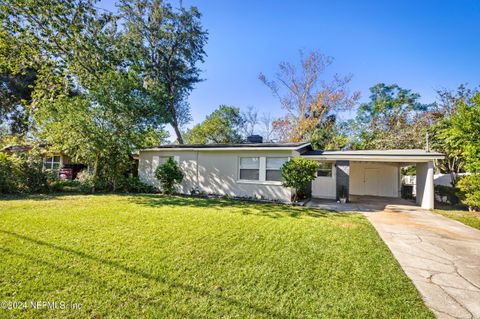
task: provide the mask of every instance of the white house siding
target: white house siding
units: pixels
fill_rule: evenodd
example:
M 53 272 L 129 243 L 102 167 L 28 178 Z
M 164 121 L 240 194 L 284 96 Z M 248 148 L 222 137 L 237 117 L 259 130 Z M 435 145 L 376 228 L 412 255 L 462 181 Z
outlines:
M 150 151 L 140 151 L 139 166 L 139 176 L 141 180 L 151 185 L 158 187 L 159 185 L 154 175 L 155 166 L 158 165 L 155 161 L 158 157 L 164 157 L 173 156 L 178 162 L 185 176 L 183 182 L 178 188 L 179 193 L 189 194 L 194 189 L 205 193 L 244 197 L 255 197 L 288 202 L 291 198 L 291 190 L 282 186 L 280 182 L 256 181 L 243 181 L 239 180 L 239 157 L 292 157 L 292 151 L 238 151 L 234 150 L 222 151 L 213 151 L 209 150 L 201 151 L 170 151 L 172 150 Z M 261 164 L 260 171 L 261 178 L 263 168 Z
M 350 194 L 357 195 L 367 195 L 389 197 L 399 197 L 399 167 L 397 163 L 377 162 L 350 162 Z

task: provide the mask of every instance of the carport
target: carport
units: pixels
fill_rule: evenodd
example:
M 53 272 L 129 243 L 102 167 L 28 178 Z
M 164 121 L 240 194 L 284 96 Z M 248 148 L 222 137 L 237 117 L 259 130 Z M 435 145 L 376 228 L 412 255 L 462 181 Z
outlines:
M 415 165 L 417 173 L 416 203 L 425 209 L 433 209 L 434 205 L 434 161 L 443 158 L 443 154 L 434 152 L 428 152 L 424 150 L 366 150 L 361 151 L 309 151 L 302 154 L 303 157 L 318 161 L 321 165 L 322 169 L 318 171 L 317 177 L 312 183 L 312 198 L 334 199 L 338 200 L 342 197 L 346 197 L 348 202 L 365 199 L 361 197 L 377 197 L 397 199 L 401 197 L 401 168 L 406 166 Z

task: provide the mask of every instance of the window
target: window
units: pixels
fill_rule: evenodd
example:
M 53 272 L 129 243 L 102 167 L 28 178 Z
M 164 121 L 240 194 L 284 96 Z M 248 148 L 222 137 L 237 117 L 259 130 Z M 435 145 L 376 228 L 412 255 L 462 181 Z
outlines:
M 282 181 L 282 179 L 281 168 L 284 163 L 288 161 L 288 158 L 280 157 L 267 157 L 266 160 L 266 180 L 269 181 Z
M 240 158 L 240 179 L 243 180 L 259 180 L 260 163 L 259 158 L 260 157 L 244 157 Z
M 45 158 L 44 164 L 44 168 L 48 170 L 58 170 L 60 167 L 60 156 L 53 156 Z
M 320 168 L 318 169 L 317 174 L 318 177 L 331 177 L 332 175 L 332 164 L 330 163 L 319 163 Z

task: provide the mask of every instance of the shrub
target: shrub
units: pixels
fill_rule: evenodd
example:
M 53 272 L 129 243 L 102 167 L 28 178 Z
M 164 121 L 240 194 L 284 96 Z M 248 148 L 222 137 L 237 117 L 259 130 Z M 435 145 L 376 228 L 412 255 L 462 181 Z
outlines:
M 463 203 L 469 206 L 469 210 L 474 211 L 480 211 L 480 174 L 473 174 L 471 175 L 467 175 L 461 178 L 457 184 L 460 190 L 460 195 L 463 200 Z
M 31 157 L 27 159 L 22 159 L 20 162 L 20 174 L 22 181 L 22 187 L 23 191 L 30 193 L 48 192 L 48 178 L 49 176 L 47 172 L 43 170 L 43 163 L 40 157 Z
M 10 155 L 0 153 L 0 193 L 16 193 L 20 192 L 27 193 L 35 193 L 48 191 L 47 174 L 43 169 L 43 164 L 41 157 L 30 155 L 29 157 Z
M 95 180 L 93 174 L 92 174 L 87 170 L 83 170 L 77 174 L 77 179 L 79 183 L 79 190 L 84 193 L 90 193 L 94 192 L 95 188 Z
M 317 162 L 300 157 L 295 157 L 289 161 L 284 164 L 281 169 L 282 171 L 282 176 L 284 181 L 283 185 L 287 187 L 291 187 L 295 189 L 295 192 L 293 200 L 295 201 L 302 198 L 306 195 L 307 187 L 316 177 L 316 173 L 319 168 L 319 166 Z
M 17 166 L 14 160 L 9 156 L 3 153 L 0 153 L 0 193 L 14 193 L 18 191 L 17 179 L 18 177 L 17 175 L 18 171 Z
M 49 184 L 49 188 L 50 192 L 55 192 L 53 193 L 60 192 L 76 192 L 80 190 L 80 182 L 77 180 L 54 180 Z
M 459 203 L 459 199 L 457 195 L 459 189 L 444 185 L 435 185 L 435 194 L 439 197 L 441 202 L 446 202 L 455 205 Z M 446 201 L 443 201 L 445 197 Z
M 172 194 L 175 190 L 175 186 L 183 181 L 184 175 L 173 158 L 169 158 L 163 165 L 158 166 L 155 172 L 155 177 L 159 180 L 161 187 L 162 191 L 167 194 Z

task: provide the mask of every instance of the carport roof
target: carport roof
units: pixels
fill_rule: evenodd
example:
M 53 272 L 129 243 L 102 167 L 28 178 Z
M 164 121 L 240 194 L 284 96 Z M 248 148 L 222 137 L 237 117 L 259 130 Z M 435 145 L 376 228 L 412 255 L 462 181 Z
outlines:
M 370 161 L 408 162 L 424 162 L 439 159 L 446 157 L 442 154 L 437 152 L 430 152 L 418 149 L 411 149 L 409 150 L 357 150 L 335 151 L 329 151 L 315 150 L 307 151 L 301 155 L 307 158 L 331 160 L 347 160 Z

